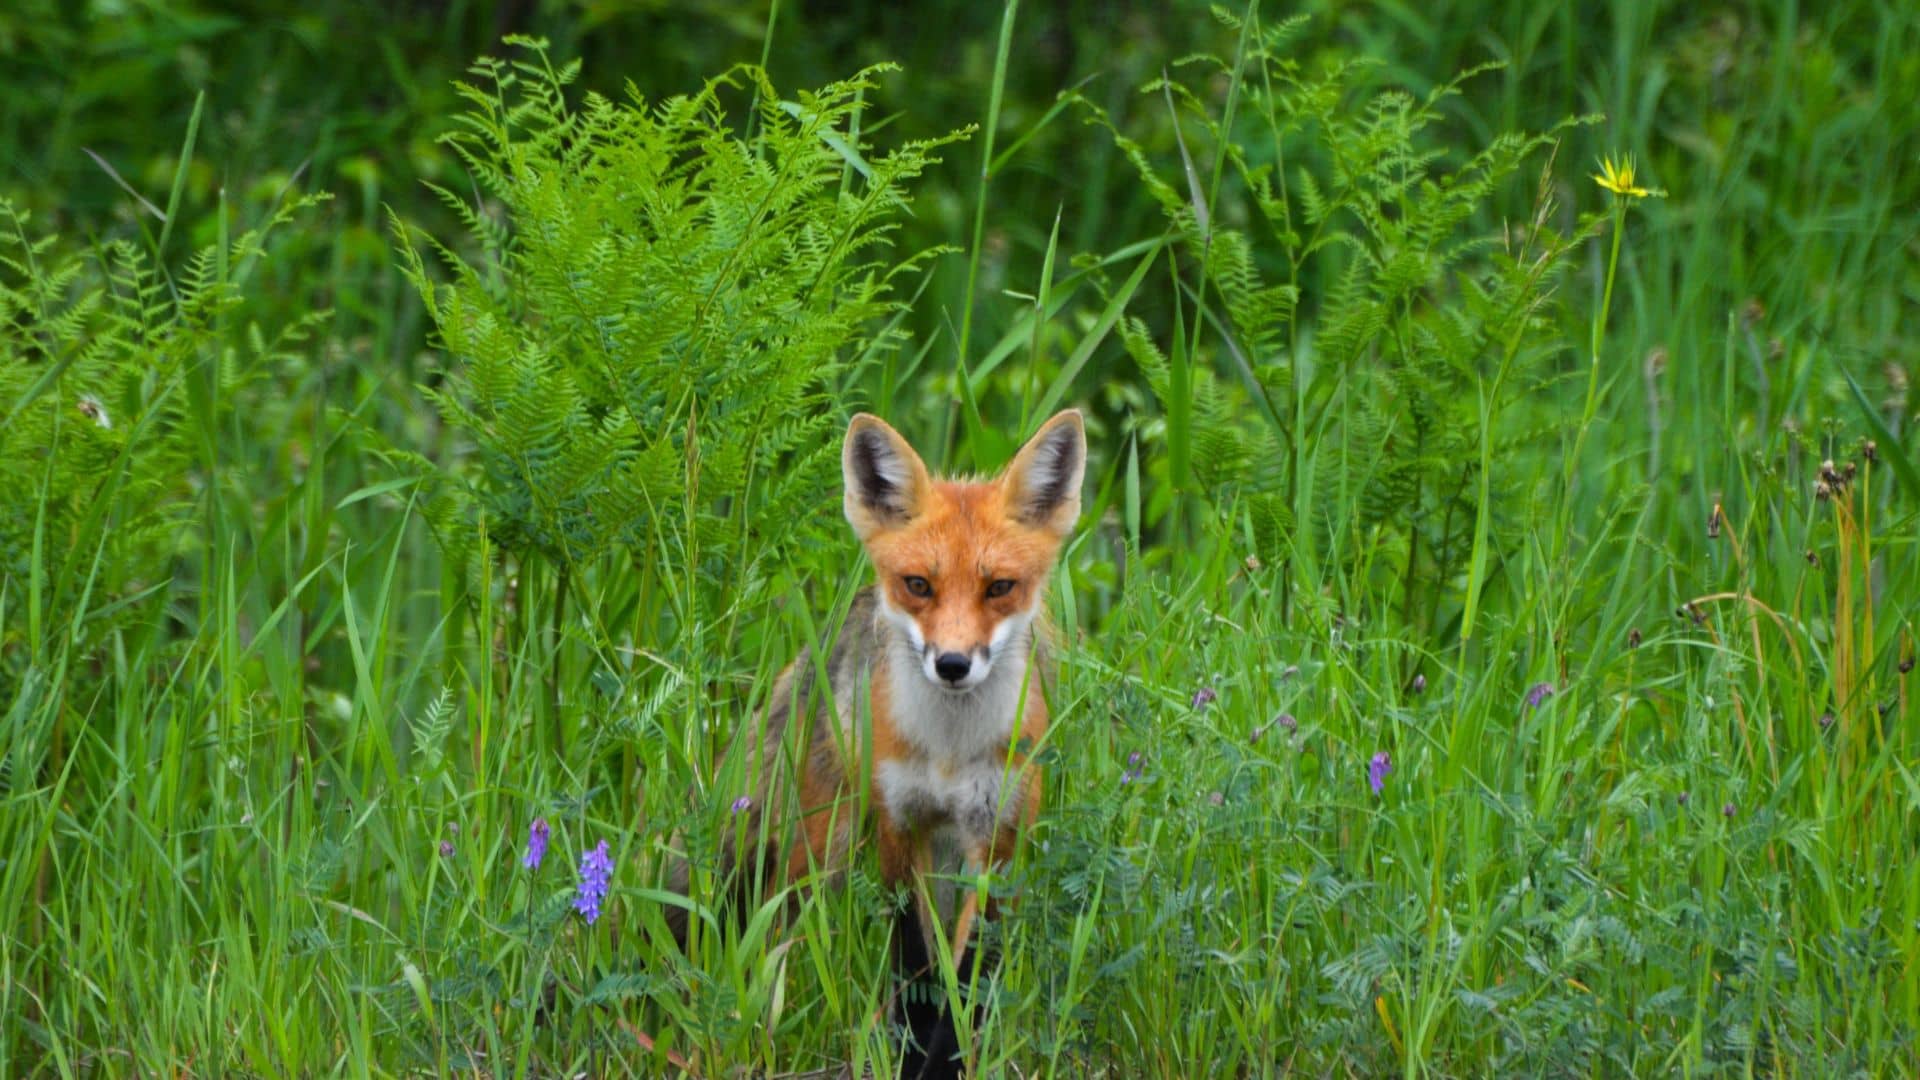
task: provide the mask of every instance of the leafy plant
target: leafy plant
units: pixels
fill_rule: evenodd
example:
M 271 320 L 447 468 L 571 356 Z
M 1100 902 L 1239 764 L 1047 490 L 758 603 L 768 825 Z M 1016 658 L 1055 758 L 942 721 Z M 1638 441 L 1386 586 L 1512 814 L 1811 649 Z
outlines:
M 432 240 L 452 280 L 434 282 L 411 232 L 400 226 L 407 269 L 455 366 L 433 396 L 444 419 L 473 443 L 472 476 L 457 467 L 459 497 L 439 507 L 440 536 L 464 559 L 476 525 L 507 555 L 558 574 L 553 603 L 564 605 L 570 576 L 631 558 L 643 585 L 667 580 L 673 624 L 692 628 L 750 607 L 782 557 L 832 508 L 839 417 L 828 400 L 865 364 L 897 341 L 881 320 L 901 307 L 892 288 L 930 253 L 893 254 L 888 241 L 910 203 L 905 189 L 946 139 L 907 142 L 877 157 L 860 140 L 862 101 L 884 66 L 791 100 L 780 98 L 762 70 L 739 66 L 690 95 L 620 105 L 591 93 L 576 108 L 565 99 L 579 66 L 552 67 L 540 42 L 515 38 L 525 57 L 475 65 L 480 84 L 460 88 L 471 107 L 448 137 L 487 199 L 476 205 L 436 188 L 465 221 L 480 255 L 469 259 Z M 745 129 L 733 127 L 725 102 L 740 92 L 753 100 Z M 641 610 L 632 626 L 645 629 L 653 612 Z
M 242 379 L 243 357 L 275 356 L 304 342 L 317 316 L 302 317 L 273 335 L 256 326 L 230 327 L 224 322 L 241 302 L 237 283 L 262 253 L 266 231 L 290 219 L 309 199 L 281 208 L 258 230 L 201 250 L 172 273 L 127 239 L 77 251 L 54 236 L 30 236 L 26 214 L 0 200 L 0 591 L 10 615 L 0 631 L 0 695 L 6 698 L 25 664 L 80 663 L 149 601 L 165 597 L 176 559 L 193 551 L 199 539 L 188 526 L 191 508 L 210 479 L 209 459 L 226 388 Z
M 1600 227 L 1594 216 L 1565 222 L 1548 186 L 1554 133 L 1497 135 L 1484 148 L 1461 156 L 1435 137 L 1446 103 L 1479 68 L 1419 96 L 1397 91 L 1361 93 L 1364 60 L 1338 60 L 1314 72 L 1286 52 L 1305 20 L 1266 26 L 1217 10 L 1217 17 L 1241 37 L 1237 57 L 1194 56 L 1142 92 L 1164 97 L 1174 122 L 1174 169 L 1124 132 L 1112 131 L 1180 241 L 1182 310 L 1170 351 L 1160 348 L 1144 320 L 1128 319 L 1121 336 L 1165 410 L 1170 481 L 1212 500 L 1220 531 L 1245 530 L 1261 563 L 1337 570 L 1378 587 L 1397 577 L 1406 613 L 1431 616 L 1465 571 L 1481 512 L 1512 494 L 1499 463 L 1513 447 L 1548 430 L 1537 424 L 1496 423 L 1513 400 L 1542 389 L 1556 346 L 1550 305 L 1571 253 Z M 1525 224 L 1498 226 L 1491 206 L 1509 179 L 1545 151 L 1541 185 Z M 1214 154 L 1210 172 L 1186 133 L 1197 125 Z M 1206 86 L 1228 87 L 1218 112 Z

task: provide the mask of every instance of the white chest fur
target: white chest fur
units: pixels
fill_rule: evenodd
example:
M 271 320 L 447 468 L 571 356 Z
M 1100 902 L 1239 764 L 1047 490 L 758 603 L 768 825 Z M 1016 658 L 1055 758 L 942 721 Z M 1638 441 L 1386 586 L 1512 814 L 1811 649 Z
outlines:
M 1018 818 L 1021 794 L 1017 773 L 1010 772 L 1006 764 L 996 761 L 981 761 L 946 769 L 931 760 L 918 756 L 881 763 L 875 773 L 882 797 L 894 818 L 917 827 L 953 826 L 964 847 L 990 843 L 996 828 Z

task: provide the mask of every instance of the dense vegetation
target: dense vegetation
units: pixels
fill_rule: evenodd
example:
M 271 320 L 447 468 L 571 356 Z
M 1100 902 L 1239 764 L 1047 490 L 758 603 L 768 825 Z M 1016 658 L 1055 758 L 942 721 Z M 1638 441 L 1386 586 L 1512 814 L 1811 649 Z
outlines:
M 880 412 L 946 469 L 992 471 L 1057 406 L 1088 410 L 1087 511 L 1054 588 L 1062 656 L 1043 820 L 1009 875 L 963 885 L 1017 892 L 975 1050 L 985 1075 L 1905 1074 L 1920 1060 L 1920 726 L 1916 726 L 1920 375 L 1920 12 L 1901 2 L 1308 4 L 1309 16 L 1181 4 L 660 6 L 521 0 L 383 5 L 24 3 L 0 19 L 0 1074 L 778 1074 L 888 1066 L 886 896 L 865 866 L 782 925 L 773 906 L 674 948 L 660 935 L 668 863 L 685 852 L 706 914 L 736 789 L 716 753 L 800 647 L 828 640 L 866 572 L 838 512 L 837 435 L 852 411 Z

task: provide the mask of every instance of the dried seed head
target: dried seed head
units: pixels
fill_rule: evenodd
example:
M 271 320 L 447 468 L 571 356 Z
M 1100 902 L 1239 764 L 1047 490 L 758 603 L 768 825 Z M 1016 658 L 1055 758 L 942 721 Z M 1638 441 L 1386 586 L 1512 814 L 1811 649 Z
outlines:
M 1865 460 L 1870 463 L 1875 461 L 1877 457 L 1877 441 L 1870 439 L 1865 441 L 1862 448 L 1862 455 Z
M 1836 724 L 1836 717 L 1830 710 L 1822 713 L 1818 721 L 1819 725 L 1823 731 L 1831 729 Z
M 1683 790 L 1677 794 L 1677 803 L 1682 806 L 1687 805 L 1690 799 L 1690 792 Z
M 112 429 L 112 421 L 106 409 L 98 399 L 91 395 L 82 395 L 76 403 L 76 408 L 84 416 L 95 423 L 100 429 Z
M 1820 565 L 1817 553 L 1813 549 L 1809 548 L 1804 551 L 1804 558 L 1810 566 L 1818 567 Z
M 1914 656 L 1910 654 L 1901 659 L 1898 665 L 1898 672 L 1903 675 L 1910 673 L 1914 669 L 1916 661 Z
M 1707 525 L 1707 539 L 1716 541 L 1720 536 L 1722 527 L 1723 513 L 1720 502 L 1715 502 L 1711 509 Z
M 1768 340 L 1767 353 L 1769 360 L 1777 361 L 1784 356 L 1785 348 L 1783 340 L 1778 337 L 1773 337 Z
M 1248 572 L 1257 572 L 1261 569 L 1263 565 L 1257 555 L 1249 554 L 1244 561 L 1244 566 Z
M 1637 649 L 1642 643 L 1642 633 L 1638 627 L 1630 629 L 1627 639 L 1629 649 Z
M 1766 310 L 1762 301 L 1756 297 L 1748 300 L 1743 307 L 1741 315 L 1743 324 L 1750 327 L 1765 317 Z
M 1851 482 L 1857 473 L 1857 462 L 1849 461 L 1845 464 L 1842 475 L 1845 481 Z
M 1830 497 L 1832 493 L 1832 489 L 1827 481 L 1823 480 L 1816 484 L 1815 489 L 1815 495 L 1817 500 L 1822 501 L 1827 501 Z
M 1661 375 L 1667 367 L 1669 356 L 1666 346 L 1660 345 L 1652 348 L 1647 354 L 1643 362 L 1644 373 L 1647 378 L 1655 378 Z

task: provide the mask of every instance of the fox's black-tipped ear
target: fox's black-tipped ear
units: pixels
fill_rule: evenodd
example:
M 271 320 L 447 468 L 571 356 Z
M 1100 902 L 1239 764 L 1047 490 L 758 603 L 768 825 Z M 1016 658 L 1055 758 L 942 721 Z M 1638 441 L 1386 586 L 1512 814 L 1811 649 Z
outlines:
M 1086 444 L 1082 414 L 1076 409 L 1067 409 L 1050 418 L 1014 457 L 1001 481 L 1007 488 L 1009 505 L 1016 518 L 1028 524 L 1049 530 L 1062 538 L 1072 531 L 1080 512 L 1080 495 L 1086 459 Z
M 862 541 L 883 529 L 901 525 L 918 515 L 931 481 L 923 462 L 902 436 L 878 418 L 864 413 L 853 416 L 843 445 L 844 510 L 848 521 Z

